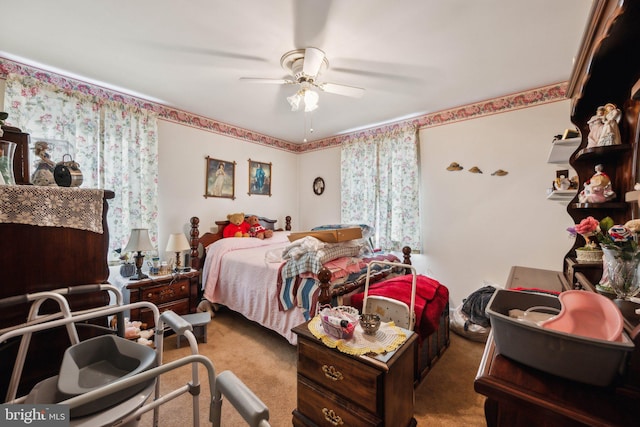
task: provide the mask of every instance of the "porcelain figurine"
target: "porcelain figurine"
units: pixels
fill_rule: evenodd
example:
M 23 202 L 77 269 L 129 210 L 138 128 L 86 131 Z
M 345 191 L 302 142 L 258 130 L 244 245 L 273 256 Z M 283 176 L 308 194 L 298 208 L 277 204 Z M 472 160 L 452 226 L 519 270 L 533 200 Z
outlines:
M 614 199 L 616 195 L 612 188 L 610 178 L 603 171 L 603 166 L 600 164 L 595 167 L 596 172 L 584 185 L 584 189 L 580 192 L 579 197 L 580 203 L 603 203 Z

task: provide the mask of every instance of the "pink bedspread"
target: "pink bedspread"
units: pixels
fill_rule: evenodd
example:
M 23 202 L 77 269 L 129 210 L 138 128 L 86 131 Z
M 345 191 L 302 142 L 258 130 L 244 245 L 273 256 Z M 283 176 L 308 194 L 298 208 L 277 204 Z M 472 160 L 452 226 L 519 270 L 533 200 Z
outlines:
M 416 282 L 415 314 L 416 318 L 415 330 L 418 334 L 421 341 L 430 335 L 438 328 L 441 314 L 447 303 L 449 296 L 448 288 L 441 284 L 436 280 L 423 275 L 417 275 Z M 411 301 L 412 274 L 393 278 L 374 284 L 369 287 L 369 295 L 383 296 L 403 302 L 409 306 Z M 364 292 L 353 295 L 351 298 L 351 305 L 362 311 Z
M 269 263 L 265 261 L 265 254 L 270 251 L 281 251 L 289 242 L 287 236 L 288 232 L 275 232 L 273 238 L 262 240 L 254 238 L 232 238 L 222 239 L 207 247 L 207 257 L 202 271 L 204 296 L 210 302 L 224 305 L 228 308 L 241 314 L 247 318 L 275 331 L 287 339 L 294 346 L 297 342 L 297 337 L 290 329 L 306 321 L 300 307 L 282 313 L 278 308 L 277 275 L 281 262 Z

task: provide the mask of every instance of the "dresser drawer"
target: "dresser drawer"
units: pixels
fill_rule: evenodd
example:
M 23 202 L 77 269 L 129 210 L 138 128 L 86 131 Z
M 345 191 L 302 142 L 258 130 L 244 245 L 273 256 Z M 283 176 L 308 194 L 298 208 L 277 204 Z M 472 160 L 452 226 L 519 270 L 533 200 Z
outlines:
M 303 376 L 298 375 L 297 391 L 298 395 L 297 410 L 300 413 L 315 425 L 330 427 L 339 426 L 362 427 L 373 427 L 382 425 L 382 420 L 372 414 L 365 411 L 360 407 L 350 404 L 339 397 L 321 388 Z
M 167 285 L 152 286 L 140 289 L 140 293 L 142 294 L 142 300 L 151 302 L 157 305 L 160 305 L 167 302 L 174 301 L 181 298 L 187 298 L 189 295 L 189 280 L 179 280 L 175 282 Z
M 180 315 L 189 314 L 189 300 L 185 298 L 175 301 L 166 304 L 158 305 L 159 312 L 161 313 L 167 310 L 171 310 Z M 139 320 L 142 322 L 147 324 L 149 328 L 155 327 L 153 316 L 153 312 L 148 309 L 144 308 L 139 311 L 139 319 L 134 319 L 132 316 L 132 320 Z M 133 317 L 133 310 L 132 315 Z
M 309 342 L 303 338 L 298 341 L 298 373 L 327 389 L 351 401 L 377 415 L 382 404 L 376 398 L 383 395 L 380 391 L 382 379 L 382 371 L 366 365 L 346 355 L 341 354 L 323 345 Z

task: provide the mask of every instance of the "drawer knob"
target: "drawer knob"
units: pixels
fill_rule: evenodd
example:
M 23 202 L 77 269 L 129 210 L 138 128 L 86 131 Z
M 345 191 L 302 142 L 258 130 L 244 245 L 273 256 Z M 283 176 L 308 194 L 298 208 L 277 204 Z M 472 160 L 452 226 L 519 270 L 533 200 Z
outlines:
M 341 425 L 345 424 L 344 423 L 341 417 L 336 414 L 332 409 L 323 408 L 322 411 L 326 421 L 330 423 L 335 426 Z
M 146 296 L 150 299 L 152 298 L 152 293 L 150 293 Z
M 181 291 L 184 291 L 186 288 L 186 286 L 182 285 L 181 287 Z
M 334 381 L 339 381 L 343 379 L 343 374 L 339 371 L 333 366 L 322 365 L 322 371 L 323 371 L 326 377 Z

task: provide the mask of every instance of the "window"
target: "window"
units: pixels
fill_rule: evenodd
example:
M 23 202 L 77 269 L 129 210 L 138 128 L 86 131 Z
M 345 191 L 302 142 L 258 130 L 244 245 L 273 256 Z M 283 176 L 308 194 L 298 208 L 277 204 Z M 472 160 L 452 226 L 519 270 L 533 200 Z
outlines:
M 421 250 L 421 239 L 419 213 L 419 192 L 417 134 L 415 127 L 411 125 L 390 127 L 384 132 L 357 138 L 343 144 L 341 154 L 342 199 L 341 206 L 342 223 L 363 223 L 371 225 L 376 229 L 375 245 L 384 249 L 398 251 L 407 245 L 416 250 Z
M 61 155 L 70 154 L 79 165 L 83 176 L 82 187 L 114 190 L 115 198 L 109 201 L 108 221 L 111 250 L 124 247 L 128 240 L 131 228 L 141 227 L 149 228 L 152 244 L 157 242 L 157 126 L 155 113 L 123 102 L 104 99 L 82 91 L 59 87 L 29 76 L 10 74 L 7 79 L 5 93 L 5 111 L 9 113 L 8 122 L 31 135 L 32 146 L 40 139 L 51 142 L 60 141 L 65 143 L 55 145 L 51 160 L 57 162 L 62 161 Z M 64 154 L 58 150 L 71 151 Z

